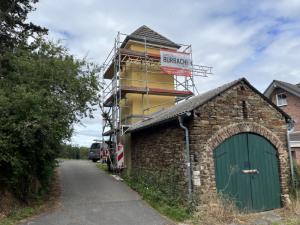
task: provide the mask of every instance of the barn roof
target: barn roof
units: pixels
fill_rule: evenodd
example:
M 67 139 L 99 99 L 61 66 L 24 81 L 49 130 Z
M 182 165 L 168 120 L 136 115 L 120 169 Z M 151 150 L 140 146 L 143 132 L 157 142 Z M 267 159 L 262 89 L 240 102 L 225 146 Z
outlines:
M 146 37 L 147 44 L 148 43 L 149 43 L 161 45 L 169 47 L 172 47 L 177 49 L 181 46 L 177 44 L 160 34 L 146 26 L 147 25 L 143 25 L 136 30 L 125 38 L 123 45 L 124 45 L 130 40 L 132 40 L 144 42 Z
M 295 95 L 296 96 L 300 97 L 300 84 L 293 84 L 281 81 L 275 80 L 268 86 L 268 87 L 263 94 L 269 98 L 271 97 L 271 95 L 276 88 L 280 88 L 286 91 Z
M 228 83 L 199 95 L 190 98 L 186 100 L 179 103 L 173 107 L 165 110 L 160 111 L 154 114 L 149 118 L 137 123 L 132 125 L 126 132 L 134 132 L 138 130 L 144 129 L 149 127 L 167 122 L 177 118 L 178 116 L 191 111 L 196 108 L 203 105 L 217 96 L 221 94 L 232 87 L 241 82 L 245 82 L 248 86 L 270 104 L 277 110 L 285 117 L 287 121 L 291 119 L 289 115 L 287 114 L 273 103 L 261 93 L 250 84 L 245 78 L 242 78 L 229 83 Z

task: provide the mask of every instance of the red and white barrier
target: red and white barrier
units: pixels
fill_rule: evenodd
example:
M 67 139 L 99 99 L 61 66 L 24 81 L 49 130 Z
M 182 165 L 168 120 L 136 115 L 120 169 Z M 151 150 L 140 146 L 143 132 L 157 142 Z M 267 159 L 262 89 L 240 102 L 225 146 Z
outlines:
M 116 150 L 117 156 L 117 168 L 124 168 L 124 146 L 121 144 L 120 143 L 117 147 L 117 152 Z

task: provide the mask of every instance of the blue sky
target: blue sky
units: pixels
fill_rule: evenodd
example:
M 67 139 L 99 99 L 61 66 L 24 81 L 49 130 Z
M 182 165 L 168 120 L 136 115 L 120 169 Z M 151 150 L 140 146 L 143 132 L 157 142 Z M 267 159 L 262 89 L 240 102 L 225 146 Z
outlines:
M 258 90 L 263 91 L 273 79 L 281 80 L 293 83 L 300 83 L 300 0 L 251 0 L 247 1 L 239 0 L 185 0 L 161 1 L 157 0 L 147 1 L 135 1 L 131 0 L 123 1 L 112 0 L 108 1 L 98 0 L 41 0 L 37 5 L 37 10 L 30 15 L 29 19 L 34 22 L 49 29 L 49 40 L 61 40 L 69 49 L 71 53 L 78 57 L 85 57 L 89 60 L 99 63 L 103 62 L 113 44 L 113 40 L 118 31 L 129 34 L 142 25 L 146 25 L 177 43 L 192 44 L 193 52 L 193 59 L 196 64 L 208 65 L 213 67 L 213 75 L 207 78 L 200 78 L 196 80 L 197 87 L 200 93 L 241 77 L 246 77 Z M 95 119 L 83 119 L 82 124 L 75 125 L 75 133 L 72 139 L 72 144 L 87 146 L 96 138 L 100 139 L 101 131 L 101 122 L 100 113 L 95 113 Z

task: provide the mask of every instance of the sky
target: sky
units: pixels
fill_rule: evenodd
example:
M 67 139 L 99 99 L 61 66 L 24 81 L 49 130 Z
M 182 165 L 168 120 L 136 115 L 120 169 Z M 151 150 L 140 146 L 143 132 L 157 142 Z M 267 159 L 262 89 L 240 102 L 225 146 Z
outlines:
M 61 40 L 74 56 L 85 59 L 101 64 L 104 60 L 113 46 L 114 39 L 118 31 L 129 34 L 144 24 L 177 43 L 192 44 L 194 64 L 213 66 L 213 74 L 205 78 L 196 78 L 196 87 L 200 93 L 245 76 L 262 93 L 270 83 L 275 79 L 293 83 L 300 83 L 300 0 L 212 0 L 208 1 L 200 0 L 175 0 L 171 1 L 153 0 L 149 1 L 118 0 L 41 0 L 36 5 L 36 10 L 29 15 L 29 20 L 39 25 L 49 29 L 49 39 L 54 41 Z M 72 144 L 82 146 L 90 146 L 94 139 L 101 139 L 101 120 L 99 111 L 97 111 L 94 119 L 83 119 L 80 124 L 74 126 L 75 131 L 71 140 Z

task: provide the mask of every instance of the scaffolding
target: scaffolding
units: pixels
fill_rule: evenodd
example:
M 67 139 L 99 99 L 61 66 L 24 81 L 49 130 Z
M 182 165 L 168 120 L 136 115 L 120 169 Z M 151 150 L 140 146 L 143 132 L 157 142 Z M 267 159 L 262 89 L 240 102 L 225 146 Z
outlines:
M 122 112 L 128 106 L 120 104 L 121 100 L 125 98 L 126 94 L 140 94 L 142 97 L 142 115 L 134 115 L 141 120 L 151 117 L 148 113 L 155 108 L 160 108 L 164 104 L 168 105 L 169 102 L 153 105 L 149 105 L 149 95 L 153 96 L 173 96 L 175 100 L 175 104 L 194 95 L 197 90 L 195 86 L 194 78 L 200 76 L 205 77 L 212 73 L 212 67 L 192 64 L 191 69 L 191 76 L 172 75 L 173 78 L 171 82 L 159 82 L 151 80 L 150 77 L 159 74 L 162 76 L 172 76 L 170 75 L 161 75 L 160 60 L 160 55 L 151 53 L 148 49 L 154 48 L 159 49 L 165 47 L 150 42 L 143 36 L 144 42 L 137 42 L 144 45 L 144 52 L 136 51 L 125 48 L 128 35 L 118 32 L 114 41 L 114 45 L 101 67 L 101 82 L 103 87 L 103 91 L 101 97 L 101 107 L 103 115 L 103 123 L 102 137 L 109 137 L 108 141 L 114 144 L 110 145 L 115 149 L 120 142 L 121 137 L 131 125 L 128 121 L 128 118 L 122 118 Z M 190 56 L 192 61 L 192 45 L 179 44 L 179 48 L 175 51 L 182 53 L 186 53 Z M 135 79 L 124 76 L 125 71 L 138 72 L 143 74 L 143 79 Z M 157 88 L 157 85 L 163 86 L 168 88 Z

